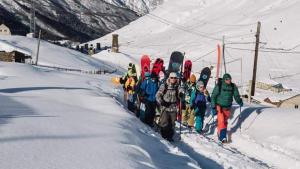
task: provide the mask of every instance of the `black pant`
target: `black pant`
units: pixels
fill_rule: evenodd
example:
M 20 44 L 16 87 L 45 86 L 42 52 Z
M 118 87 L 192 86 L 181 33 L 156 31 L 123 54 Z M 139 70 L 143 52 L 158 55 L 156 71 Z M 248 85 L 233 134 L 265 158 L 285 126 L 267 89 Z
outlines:
M 156 106 L 156 102 L 147 101 L 145 107 L 146 105 L 145 116 L 145 123 L 152 127 L 153 127 L 154 119 L 155 115 L 156 111 L 155 113 Z
M 175 126 L 176 116 L 176 112 L 169 112 L 164 110 L 161 112 L 160 123 L 161 124 L 159 124 L 161 128 L 161 136 L 166 139 L 172 139 L 175 132 Z

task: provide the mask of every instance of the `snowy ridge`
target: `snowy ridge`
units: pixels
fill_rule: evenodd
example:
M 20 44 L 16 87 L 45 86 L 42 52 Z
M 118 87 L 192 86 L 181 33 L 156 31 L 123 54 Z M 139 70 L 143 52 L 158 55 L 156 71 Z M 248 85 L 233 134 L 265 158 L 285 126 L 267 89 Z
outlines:
M 136 12 L 141 15 L 147 14 L 148 13 L 154 9 L 159 5 L 163 3 L 164 0 L 104 0 L 112 4 L 118 5 L 116 6 L 126 7 Z

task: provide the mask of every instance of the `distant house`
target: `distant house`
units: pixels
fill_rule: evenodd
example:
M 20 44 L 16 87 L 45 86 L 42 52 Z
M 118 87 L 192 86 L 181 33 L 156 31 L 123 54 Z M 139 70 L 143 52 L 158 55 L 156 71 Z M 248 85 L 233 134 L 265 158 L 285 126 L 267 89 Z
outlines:
M 299 109 L 300 101 L 300 94 L 299 94 L 297 95 L 296 95 L 292 97 L 285 100 L 280 101 L 279 107 L 284 108 L 292 108 Z
M 0 26 L 0 35 L 11 35 L 11 31 L 10 30 L 6 25 L 2 24 Z
M 30 63 L 32 58 L 31 56 L 33 54 L 29 51 L 25 49 L 20 48 L 6 42 L 2 41 L 0 41 L 0 61 L 9 62 L 29 63 Z

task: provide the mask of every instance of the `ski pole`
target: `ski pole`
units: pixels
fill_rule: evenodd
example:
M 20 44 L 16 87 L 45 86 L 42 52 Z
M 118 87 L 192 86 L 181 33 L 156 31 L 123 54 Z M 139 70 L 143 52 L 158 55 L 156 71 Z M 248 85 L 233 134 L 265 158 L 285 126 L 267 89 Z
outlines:
M 242 120 L 241 119 L 241 105 L 240 107 L 239 120 L 238 121 Z M 240 130 L 240 134 L 241 132 L 241 125 L 243 124 L 240 124 L 239 128 Z

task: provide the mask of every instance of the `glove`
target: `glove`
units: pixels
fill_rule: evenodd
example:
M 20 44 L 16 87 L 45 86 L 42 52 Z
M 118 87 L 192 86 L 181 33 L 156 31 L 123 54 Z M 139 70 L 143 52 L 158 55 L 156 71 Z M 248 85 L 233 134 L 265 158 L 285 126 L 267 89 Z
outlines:
M 239 105 L 241 107 L 243 107 L 243 102 L 240 102 Z
M 216 109 L 217 108 L 213 107 L 211 109 L 211 115 L 213 116 L 217 115 Z

